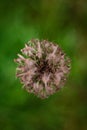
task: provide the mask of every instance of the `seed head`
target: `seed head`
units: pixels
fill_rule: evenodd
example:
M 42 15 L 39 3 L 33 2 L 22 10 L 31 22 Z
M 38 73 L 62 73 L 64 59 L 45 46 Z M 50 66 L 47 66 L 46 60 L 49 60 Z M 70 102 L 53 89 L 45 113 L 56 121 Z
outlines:
M 16 75 L 20 80 L 23 85 L 23 86 L 29 93 L 33 93 L 39 97 L 42 98 L 46 98 L 51 95 L 57 91 L 62 87 L 64 86 L 65 82 L 70 71 L 70 60 L 61 49 L 58 45 L 53 43 L 46 40 L 43 40 L 41 41 L 37 39 L 32 39 L 34 40 L 30 40 L 26 45 L 25 43 L 25 47 L 21 50 L 22 54 L 18 54 L 18 58 L 14 60 L 14 61 L 18 63 L 18 66 L 16 70 Z

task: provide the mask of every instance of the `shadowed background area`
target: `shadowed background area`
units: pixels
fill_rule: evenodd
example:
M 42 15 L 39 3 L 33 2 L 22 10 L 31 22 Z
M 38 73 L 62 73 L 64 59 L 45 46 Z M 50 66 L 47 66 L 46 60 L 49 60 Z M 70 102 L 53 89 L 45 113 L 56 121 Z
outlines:
M 0 66 L 0 130 L 58 130 L 87 130 L 87 1 L 85 0 L 26 0 L 0 0 L 0 61 L 1 59 Z M 32 38 L 47 39 L 54 42 L 58 43 L 71 59 L 72 65 L 72 69 L 65 87 L 55 94 L 47 99 L 43 100 L 38 98 L 32 94 L 28 94 L 26 91 L 21 88 L 22 86 L 19 81 L 15 76 L 16 65 L 13 60 L 17 57 L 17 53 L 19 53 L 21 48 L 23 48 L 25 43 Z

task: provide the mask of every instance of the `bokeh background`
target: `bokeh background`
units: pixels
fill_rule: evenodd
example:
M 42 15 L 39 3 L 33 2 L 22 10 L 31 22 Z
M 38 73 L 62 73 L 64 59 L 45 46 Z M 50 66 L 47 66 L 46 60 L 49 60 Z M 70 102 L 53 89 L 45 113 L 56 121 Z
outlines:
M 87 0 L 0 0 L 0 130 L 87 130 Z M 22 86 L 19 81 L 15 76 L 16 65 L 13 60 L 17 57 L 17 53 L 19 53 L 21 48 L 23 48 L 25 43 L 32 38 L 47 39 L 50 41 L 57 42 L 67 54 L 71 58 L 72 66 L 71 72 L 67 81 L 65 87 L 55 94 L 49 97 L 48 99 L 42 100 L 38 98 L 32 94 L 29 94 L 21 88 Z

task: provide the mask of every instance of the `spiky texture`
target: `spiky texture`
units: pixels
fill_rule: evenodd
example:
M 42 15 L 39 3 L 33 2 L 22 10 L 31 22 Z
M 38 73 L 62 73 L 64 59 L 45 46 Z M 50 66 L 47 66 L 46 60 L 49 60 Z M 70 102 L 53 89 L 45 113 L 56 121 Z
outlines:
M 43 40 L 41 41 L 37 39 L 32 39 L 34 40 L 30 40 L 21 51 L 22 53 L 22 55 L 18 54 L 18 58 L 14 61 L 18 63 L 17 71 L 16 69 L 16 75 L 20 80 L 22 84 L 23 84 L 25 89 L 30 93 L 34 93 L 36 95 L 41 98 L 46 98 L 50 95 L 51 95 L 57 91 L 62 87 L 64 86 L 66 80 L 70 70 L 70 60 L 61 49 L 58 45 L 53 43 L 46 40 Z

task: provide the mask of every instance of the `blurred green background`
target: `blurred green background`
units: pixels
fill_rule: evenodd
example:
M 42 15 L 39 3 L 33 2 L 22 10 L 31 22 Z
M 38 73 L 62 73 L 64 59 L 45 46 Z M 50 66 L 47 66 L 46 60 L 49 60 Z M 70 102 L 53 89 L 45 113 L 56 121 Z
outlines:
M 0 61 L 1 59 L 0 66 L 0 130 L 87 130 L 87 0 L 0 0 Z M 16 80 L 15 73 L 16 65 L 13 60 L 17 57 L 17 53 L 19 53 L 21 48 L 23 48 L 25 43 L 32 38 L 47 39 L 50 41 L 57 42 L 67 54 L 71 57 L 72 67 L 71 72 L 65 87 L 55 94 L 49 97 L 48 99 L 42 100 L 38 98 L 32 94 L 29 94 L 21 88 L 22 86 L 17 78 Z

